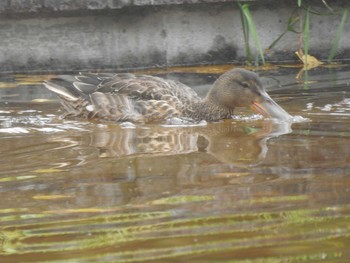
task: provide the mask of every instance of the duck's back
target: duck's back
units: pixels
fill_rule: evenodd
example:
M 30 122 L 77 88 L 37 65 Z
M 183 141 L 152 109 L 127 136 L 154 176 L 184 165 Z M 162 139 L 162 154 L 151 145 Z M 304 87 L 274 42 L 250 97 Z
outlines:
M 75 77 L 69 76 L 60 76 L 44 83 L 47 88 L 59 95 L 62 104 L 69 116 L 88 118 L 96 118 L 111 121 L 154 122 L 152 121 L 161 121 L 169 117 L 182 116 L 190 109 L 192 104 L 200 100 L 199 96 L 189 87 L 177 81 L 167 80 L 157 77 L 145 75 L 136 75 L 127 73 L 117 74 L 107 74 L 103 73 L 99 74 L 83 73 Z

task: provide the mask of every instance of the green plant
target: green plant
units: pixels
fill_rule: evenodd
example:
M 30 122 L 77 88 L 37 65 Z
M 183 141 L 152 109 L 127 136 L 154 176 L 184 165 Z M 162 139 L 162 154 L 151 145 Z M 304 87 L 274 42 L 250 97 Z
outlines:
M 287 29 L 281 34 L 266 48 L 265 53 L 270 50 L 289 32 L 298 34 L 298 51 L 301 56 L 305 56 L 304 64 L 307 64 L 308 55 L 309 53 L 310 27 L 311 15 L 326 16 L 334 16 L 342 14 L 341 20 L 339 24 L 338 29 L 333 39 L 330 51 L 327 60 L 328 64 L 332 62 L 337 52 L 348 14 L 348 9 L 346 8 L 335 10 L 329 5 L 326 0 L 322 0 L 323 5 L 327 10 L 321 12 L 307 0 L 297 0 L 295 9 L 288 20 Z M 240 9 L 245 43 L 245 50 L 248 63 L 252 63 L 252 52 L 250 46 L 250 38 L 252 38 L 256 52 L 255 55 L 255 64 L 259 64 L 259 55 L 263 64 L 265 64 L 265 60 L 264 55 L 252 16 L 249 10 L 249 5 L 238 3 Z M 299 27 L 297 24 L 299 21 Z
M 303 63 L 307 64 L 307 61 L 309 49 L 309 41 L 310 23 L 310 5 L 307 9 L 305 16 L 305 20 L 303 34 L 303 45 L 305 58 L 305 62 Z
M 296 16 L 292 15 L 288 20 L 287 28 L 277 39 L 273 41 L 267 49 L 267 50 L 271 50 L 279 41 L 286 33 L 291 32 L 298 34 L 301 32 L 295 29 L 295 24 L 300 20 L 299 15 Z
M 331 63 L 335 55 L 338 48 L 339 43 L 344 27 L 345 24 L 347 19 L 348 13 L 348 9 L 344 9 L 340 24 L 339 25 L 335 38 L 334 37 L 333 42 L 327 61 L 329 63 Z
M 248 63 L 252 63 L 252 53 L 250 49 L 250 36 L 253 40 L 256 52 L 255 60 L 255 64 L 258 65 L 259 63 L 259 56 L 260 56 L 262 63 L 265 64 L 265 60 L 262 48 L 261 47 L 260 41 L 255 25 L 254 21 L 249 9 L 249 5 L 247 4 L 243 4 L 238 3 L 240 8 L 241 14 L 241 18 L 243 27 L 243 31 L 245 42 L 245 48 L 247 61 Z

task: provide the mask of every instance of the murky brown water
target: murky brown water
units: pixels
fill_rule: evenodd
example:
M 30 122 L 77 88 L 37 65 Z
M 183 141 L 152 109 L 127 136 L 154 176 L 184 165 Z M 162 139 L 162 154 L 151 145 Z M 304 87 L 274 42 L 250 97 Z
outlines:
M 60 120 L 57 102 L 49 102 L 56 98 L 37 83 L 49 76 L 1 76 L 0 101 L 0 262 L 268 262 L 350 262 L 350 68 L 335 69 L 321 68 L 308 72 L 308 83 L 295 81 L 296 69 L 279 69 L 262 73 L 270 94 L 291 114 L 304 116 L 312 121 L 292 124 L 292 132 L 287 125 L 275 124 L 267 120 L 230 120 L 201 127 L 175 128 L 146 125 L 131 129 L 122 129 L 118 126 L 78 121 Z M 188 74 L 169 74 L 196 88 L 203 93 L 216 76 L 212 74 Z

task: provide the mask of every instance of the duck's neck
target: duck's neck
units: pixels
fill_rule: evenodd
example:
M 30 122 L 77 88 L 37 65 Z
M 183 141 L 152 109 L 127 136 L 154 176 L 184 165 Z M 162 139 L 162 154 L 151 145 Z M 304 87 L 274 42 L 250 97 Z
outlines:
M 190 108 L 187 112 L 188 117 L 190 117 L 197 120 L 218 121 L 218 120 L 231 118 L 233 114 L 234 109 L 221 106 L 212 101 L 208 96 L 203 99 L 199 101 L 192 104 Z

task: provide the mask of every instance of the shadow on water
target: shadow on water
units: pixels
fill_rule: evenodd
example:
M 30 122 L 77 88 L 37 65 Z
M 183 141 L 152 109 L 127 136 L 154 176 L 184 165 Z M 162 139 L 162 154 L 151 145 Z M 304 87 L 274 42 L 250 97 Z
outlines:
M 309 122 L 295 123 L 291 127 L 265 120 L 242 117 L 201 127 L 165 127 L 158 125 L 140 125 L 133 129 L 123 129 L 117 124 L 107 124 L 59 119 L 57 99 L 39 84 L 46 76 L 3 76 L 0 91 L 0 164 L 0 261 L 5 262 L 212 262 L 346 262 L 350 260 L 350 194 L 350 110 L 349 69 L 320 69 L 308 72 L 310 78 L 307 84 L 295 81 L 296 69 L 281 69 L 262 73 L 264 82 L 271 95 L 291 114 L 310 118 Z M 181 80 L 203 94 L 217 74 L 186 74 L 170 73 L 167 77 Z

